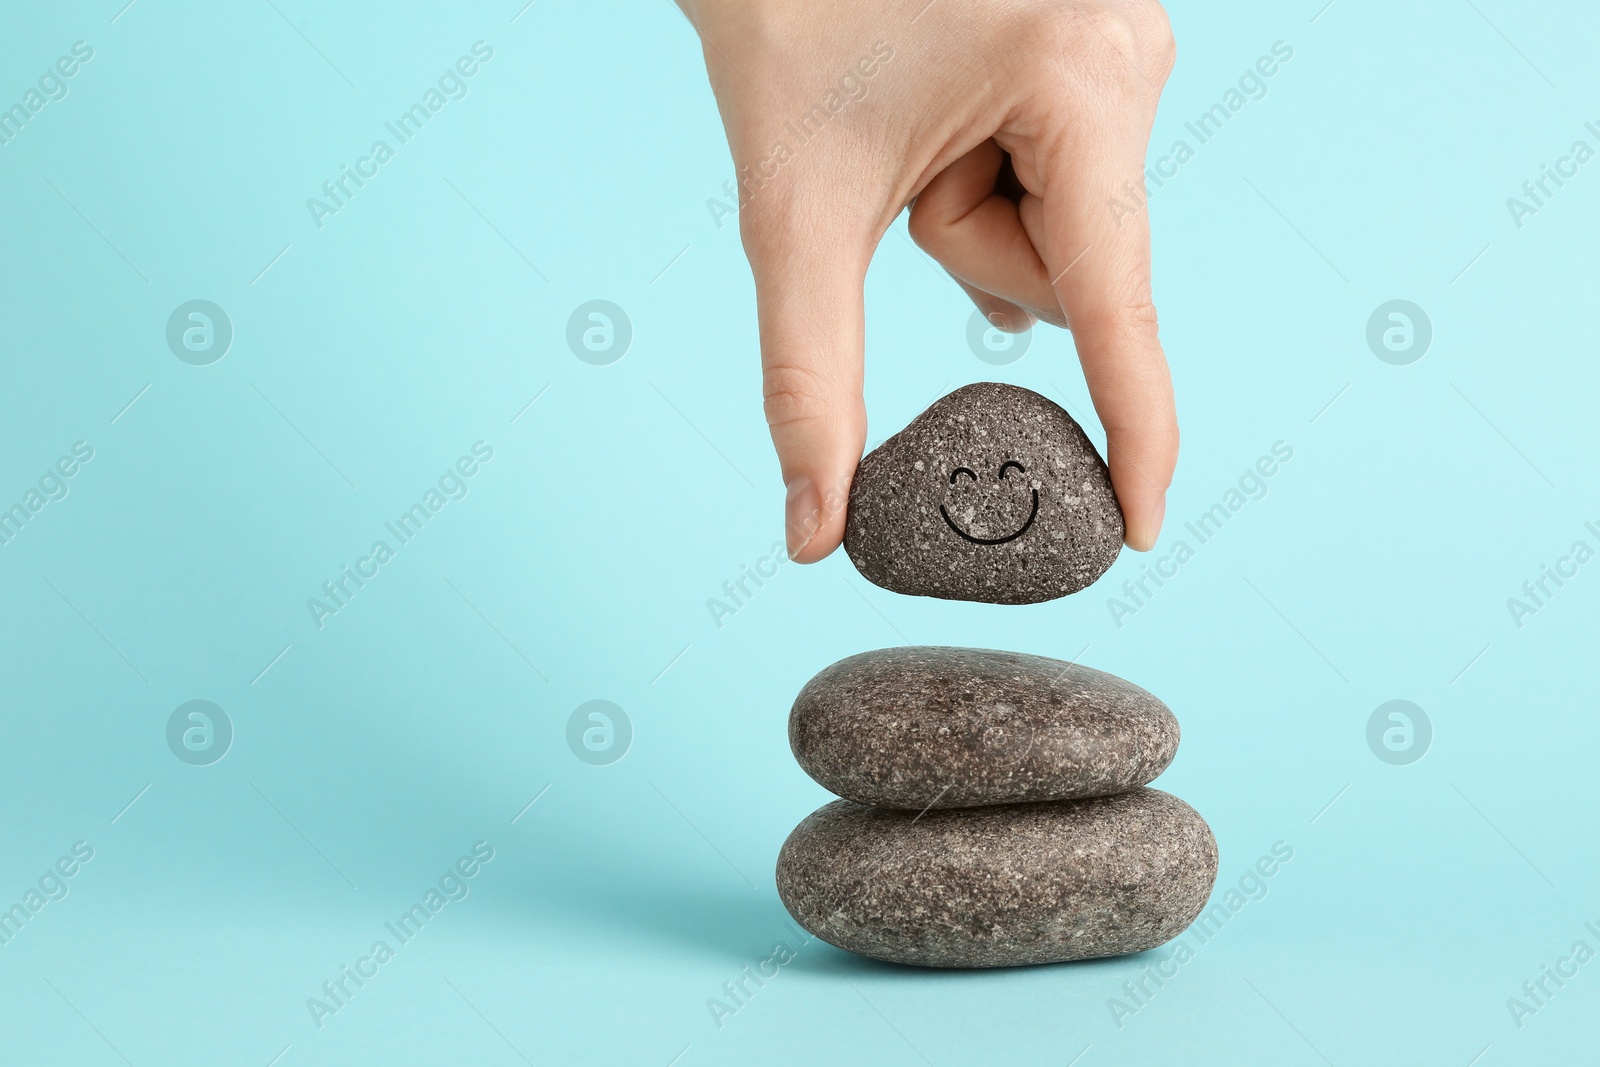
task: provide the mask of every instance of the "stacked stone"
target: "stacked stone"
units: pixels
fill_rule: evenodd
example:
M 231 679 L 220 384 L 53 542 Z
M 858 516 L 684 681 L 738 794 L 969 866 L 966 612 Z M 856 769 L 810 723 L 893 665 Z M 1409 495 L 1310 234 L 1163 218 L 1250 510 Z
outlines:
M 823 670 L 804 687 L 790 712 L 789 741 L 803 770 L 841 798 L 811 814 L 785 841 L 776 867 L 779 895 L 798 923 L 830 944 L 873 958 L 934 967 L 1013 966 L 1117 955 L 1153 948 L 1180 934 L 1201 911 L 1215 882 L 1218 851 L 1204 819 L 1178 798 L 1146 786 L 1172 762 L 1180 738 L 1177 720 L 1157 697 L 1113 675 L 1047 657 L 972 648 L 902 647 L 854 655 Z M 1053 599 L 1089 585 L 1111 565 L 1123 539 L 1123 525 L 1104 463 L 1072 417 L 1042 395 L 986 382 L 952 392 L 861 462 L 851 493 L 845 548 L 862 575 L 892 591 L 1013 605 Z

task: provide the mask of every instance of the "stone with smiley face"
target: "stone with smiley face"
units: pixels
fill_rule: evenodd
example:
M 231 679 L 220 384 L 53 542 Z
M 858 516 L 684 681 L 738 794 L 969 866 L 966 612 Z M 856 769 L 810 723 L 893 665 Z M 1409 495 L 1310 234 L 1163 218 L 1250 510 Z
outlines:
M 871 582 L 897 592 L 947 599 L 1010 604 L 1038 603 L 1086 588 L 1110 567 L 1123 543 L 1124 523 L 1105 464 L 1079 424 L 1061 406 L 1028 389 L 1000 383 L 976 383 L 947 394 L 860 462 L 851 488 L 844 547 L 857 569 Z

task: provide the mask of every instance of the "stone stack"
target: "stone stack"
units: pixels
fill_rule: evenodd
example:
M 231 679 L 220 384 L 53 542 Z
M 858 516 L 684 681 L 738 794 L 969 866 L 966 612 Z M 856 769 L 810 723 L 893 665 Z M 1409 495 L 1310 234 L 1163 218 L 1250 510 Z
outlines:
M 1204 907 L 1217 873 L 1216 842 L 1202 818 L 1179 799 L 1147 786 L 1175 756 L 1180 730 L 1170 710 L 1150 693 L 1108 673 L 1046 657 L 972 648 L 901 647 L 853 655 L 823 670 L 804 687 L 790 712 L 789 741 L 803 770 L 841 798 L 811 814 L 789 837 L 778 856 L 777 890 L 792 916 L 813 935 L 855 953 L 894 962 L 940 967 L 1013 966 L 1117 955 L 1153 948 L 1180 934 Z M 1089 585 L 1110 566 L 1124 530 L 1104 463 L 1074 420 L 1051 401 L 1028 390 L 987 383 L 956 390 L 863 460 L 851 492 L 845 548 L 861 573 L 887 589 L 935 597 L 1018 604 L 1053 599 Z

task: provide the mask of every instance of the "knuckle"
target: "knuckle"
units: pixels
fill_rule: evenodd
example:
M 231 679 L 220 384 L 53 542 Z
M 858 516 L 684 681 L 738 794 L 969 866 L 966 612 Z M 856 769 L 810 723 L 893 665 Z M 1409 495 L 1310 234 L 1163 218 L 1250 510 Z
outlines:
M 827 399 L 831 391 L 816 371 L 800 364 L 780 360 L 769 362 L 764 372 L 763 399 L 765 413 L 769 427 L 775 430 L 820 420 L 827 414 Z
M 1150 3 L 1143 8 L 1143 28 L 1141 37 L 1143 52 L 1150 64 L 1152 76 L 1164 83 L 1171 74 L 1177 57 L 1176 41 L 1167 12 L 1159 3 Z
M 1158 312 L 1146 291 L 1140 291 L 1126 300 L 1083 311 L 1071 316 L 1071 327 L 1076 333 L 1094 337 L 1102 344 L 1148 344 L 1156 341 L 1159 331 Z
M 1083 17 L 1085 31 L 1080 37 L 1091 47 L 1100 46 L 1100 50 L 1115 54 L 1107 58 L 1135 59 L 1140 53 L 1138 28 L 1134 20 L 1125 11 L 1100 11 Z
M 1130 329 L 1155 333 L 1159 326 L 1157 310 L 1147 291 L 1140 293 L 1138 297 L 1124 305 L 1122 319 Z
M 1059 64 L 1066 57 L 1072 57 L 1072 65 L 1092 82 L 1110 86 L 1124 92 L 1140 93 L 1165 83 L 1177 56 L 1168 14 L 1156 0 L 1132 0 L 1128 2 L 1085 9 L 1075 4 L 1051 6 L 1040 11 L 1039 22 L 1028 31 L 1036 48 L 1046 49 Z

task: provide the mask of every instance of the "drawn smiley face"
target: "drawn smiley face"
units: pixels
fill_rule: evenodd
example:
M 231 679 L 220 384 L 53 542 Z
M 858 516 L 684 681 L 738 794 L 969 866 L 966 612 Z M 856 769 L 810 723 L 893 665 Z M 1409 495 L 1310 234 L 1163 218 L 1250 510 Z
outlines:
M 1026 467 L 1018 460 L 1008 459 L 1000 465 L 995 487 L 1007 493 L 996 502 L 993 489 L 978 493 L 973 504 L 957 510 L 964 523 L 958 523 L 946 506 L 941 504 L 939 510 L 947 525 L 961 538 L 976 545 L 992 546 L 1008 543 L 1019 538 L 1030 529 L 1037 516 L 1039 505 L 1039 490 L 1030 486 L 1021 476 L 1027 473 Z M 993 512 L 1002 513 L 998 516 L 1003 523 L 1008 513 L 1020 513 L 1018 488 L 1029 488 L 1032 500 L 1026 516 L 1011 532 L 998 536 L 979 536 L 969 530 L 975 527 L 981 532 L 995 532 Z M 949 479 L 952 495 L 967 489 L 978 490 L 980 482 L 978 474 L 970 468 L 961 465 L 950 472 Z M 992 517 L 974 522 L 981 505 L 987 505 Z

